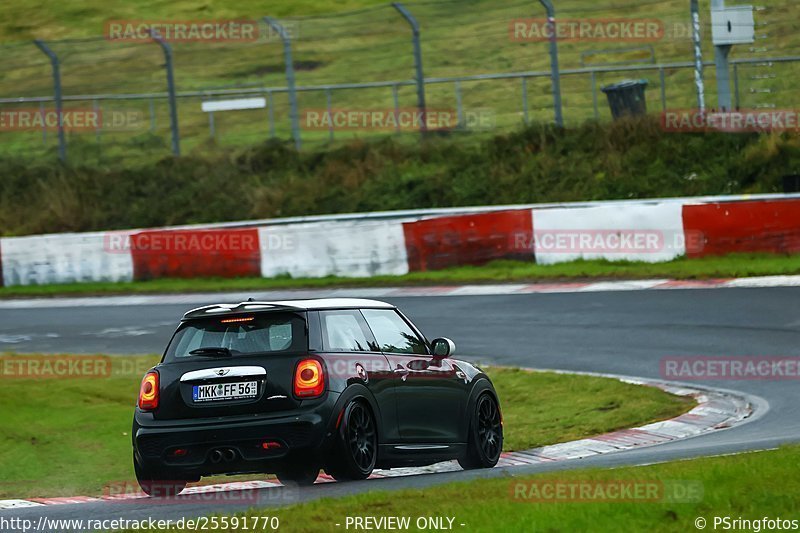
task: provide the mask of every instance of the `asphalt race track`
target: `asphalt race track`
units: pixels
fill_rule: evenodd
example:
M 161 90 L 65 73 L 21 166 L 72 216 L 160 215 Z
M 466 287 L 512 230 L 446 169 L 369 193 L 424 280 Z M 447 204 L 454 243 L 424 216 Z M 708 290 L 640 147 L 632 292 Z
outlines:
M 456 340 L 458 356 L 481 362 L 531 367 L 598 372 L 660 378 L 660 360 L 666 356 L 800 356 L 800 288 L 735 289 L 610 292 L 387 298 L 406 312 L 429 338 L 442 335 Z M 195 305 L 130 305 L 132 306 L 10 309 L 0 305 L 0 349 L 27 352 L 111 353 L 122 354 L 161 352 L 182 313 Z M 644 464 L 682 458 L 773 448 L 783 443 L 800 441 L 800 391 L 796 380 L 778 381 L 720 381 L 699 383 L 760 396 L 770 404 L 756 420 L 735 428 L 679 442 L 560 463 L 514 467 L 514 472 L 523 473 L 580 467 Z M 0 511 L 3 517 L 104 518 L 174 518 L 204 515 L 214 511 L 232 512 L 251 504 L 214 506 L 206 502 L 158 506 L 143 498 L 123 504 L 104 501 L 74 505 L 59 505 Z M 459 472 L 370 480 L 365 482 L 320 484 L 294 492 L 292 500 L 304 500 L 376 490 L 429 486 L 452 481 L 505 474 L 500 470 Z M 264 493 L 264 506 L 280 504 L 282 500 Z M 280 487 L 263 491 L 281 491 Z

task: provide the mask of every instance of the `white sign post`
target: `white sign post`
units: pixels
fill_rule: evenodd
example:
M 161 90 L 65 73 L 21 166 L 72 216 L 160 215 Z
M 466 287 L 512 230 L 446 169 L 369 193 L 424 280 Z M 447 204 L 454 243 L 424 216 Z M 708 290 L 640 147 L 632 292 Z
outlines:
M 254 109 L 262 109 L 266 107 L 266 99 L 262 97 L 257 97 L 253 98 L 246 98 L 226 100 L 214 100 L 202 102 L 201 107 L 202 111 L 209 114 L 209 126 L 211 138 L 215 138 L 215 132 L 214 113 L 221 111 L 230 111 Z

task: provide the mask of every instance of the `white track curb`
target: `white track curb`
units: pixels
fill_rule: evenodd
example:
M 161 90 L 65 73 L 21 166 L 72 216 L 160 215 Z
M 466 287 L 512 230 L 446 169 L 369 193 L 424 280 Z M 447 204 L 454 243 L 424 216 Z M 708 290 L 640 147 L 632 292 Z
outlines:
M 221 301 L 244 301 L 251 296 L 261 301 L 292 299 L 305 299 L 346 297 L 365 298 L 483 296 L 560 293 L 609 292 L 653 290 L 751 288 L 800 287 L 800 275 L 785 275 L 744 278 L 697 280 L 675 280 L 665 279 L 570 282 L 547 282 L 523 284 L 473 284 L 469 285 L 350 288 L 263 290 L 255 289 L 244 292 L 222 292 L 81 297 L 25 298 L 0 299 L 0 309 L 22 309 L 109 306 L 163 305 L 198 305 Z

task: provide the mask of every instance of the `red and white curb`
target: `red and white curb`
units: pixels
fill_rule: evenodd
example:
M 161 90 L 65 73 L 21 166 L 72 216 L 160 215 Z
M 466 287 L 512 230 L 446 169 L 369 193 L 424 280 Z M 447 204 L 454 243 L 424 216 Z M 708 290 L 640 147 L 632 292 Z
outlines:
M 689 289 L 758 288 L 781 287 L 800 287 L 800 275 L 775 276 L 700 280 L 679 280 L 663 279 L 517 284 L 477 284 L 453 286 L 396 287 L 272 290 L 268 291 L 256 290 L 245 292 L 227 292 L 184 294 L 158 294 L 148 295 L 10 299 L 0 300 L 0 309 L 59 308 L 74 307 L 155 305 L 195 305 L 221 301 L 243 301 L 250 297 L 263 301 L 290 299 L 336 298 L 341 297 L 368 298 L 423 297 L 517 295 L 540 293 L 573 293 Z
M 614 378 L 632 384 L 655 387 L 675 395 L 694 398 L 697 404 L 692 410 L 675 418 L 579 440 L 540 447 L 529 450 L 503 453 L 497 467 L 507 467 L 564 461 L 656 445 L 689 438 L 728 428 L 754 419 L 755 415 L 762 416 L 769 408 L 767 402 L 759 397 L 751 396 L 745 397 L 737 393 L 670 382 L 604 374 L 577 372 L 581 374 Z M 122 494 L 97 497 L 82 496 L 0 500 L 0 510 L 40 506 L 74 504 L 104 501 L 125 501 L 149 498 L 142 492 L 131 492 Z M 240 491 L 249 491 L 282 486 L 277 480 L 260 480 L 189 487 L 182 492 L 180 498 L 187 496 Z M 454 460 L 424 467 L 399 468 L 388 470 L 375 470 L 371 479 L 456 471 L 462 469 Z M 335 482 L 330 476 L 321 473 L 316 483 Z

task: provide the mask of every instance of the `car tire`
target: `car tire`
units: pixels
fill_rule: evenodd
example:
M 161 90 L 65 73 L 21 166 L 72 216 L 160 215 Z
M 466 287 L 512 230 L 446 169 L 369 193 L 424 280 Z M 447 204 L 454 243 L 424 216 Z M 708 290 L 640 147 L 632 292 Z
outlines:
M 139 465 L 138 461 L 134 457 L 134 469 L 137 481 L 141 489 L 146 495 L 157 498 L 165 498 L 174 497 L 180 494 L 185 488 L 187 484 L 187 480 L 177 479 L 173 479 L 173 476 L 169 476 L 169 479 L 164 479 L 164 475 L 160 476 L 149 470 Z
M 457 461 L 465 470 L 481 468 L 490 468 L 495 466 L 499 460 L 502 451 L 503 437 L 502 421 L 499 407 L 494 397 L 488 393 L 483 393 L 478 399 L 471 415 L 468 436 L 466 455 Z
M 358 400 L 354 400 L 349 403 L 345 409 L 337 435 L 333 454 L 325 468 L 326 473 L 338 481 L 363 480 L 370 476 L 376 464 L 378 447 L 377 426 L 371 410 L 365 402 Z
M 291 485 L 306 486 L 313 485 L 319 474 L 320 469 L 318 465 L 300 464 L 288 464 L 280 468 L 276 473 L 277 479 L 285 486 Z

